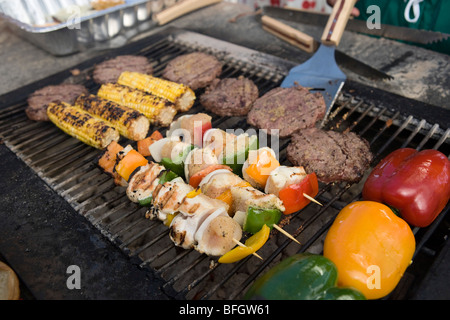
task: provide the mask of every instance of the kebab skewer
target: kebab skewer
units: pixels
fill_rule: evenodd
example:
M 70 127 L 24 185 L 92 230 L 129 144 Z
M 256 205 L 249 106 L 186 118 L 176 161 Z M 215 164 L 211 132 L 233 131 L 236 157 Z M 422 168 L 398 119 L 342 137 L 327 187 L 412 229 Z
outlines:
M 172 123 L 167 133 L 167 137 L 187 137 L 187 142 L 194 141 L 196 146 L 210 149 L 217 159 L 216 163 L 210 159 L 202 166 L 206 166 L 209 162 L 216 165 L 223 164 L 231 168 L 235 174 L 242 177 L 254 187 L 267 193 L 273 193 L 281 198 L 286 207 L 284 214 L 289 214 L 299 211 L 311 202 L 323 205 L 314 198 L 318 193 L 318 183 L 316 173 L 307 174 L 302 166 L 295 167 L 281 166 L 276 157 L 275 153 L 271 148 L 265 147 L 259 149 L 258 140 L 256 135 L 249 136 L 245 133 L 236 135 L 217 128 L 212 128 L 209 115 L 201 113 L 194 115 L 188 115 L 181 117 L 176 121 Z M 189 177 L 185 177 L 191 185 L 196 186 L 209 171 L 200 172 L 191 182 Z M 211 171 L 219 168 L 210 166 Z M 156 153 L 159 147 L 155 146 Z M 171 162 L 166 157 L 166 162 Z
M 280 197 L 287 208 L 283 211 L 287 215 L 300 210 L 312 201 L 320 205 L 313 197 L 318 194 L 318 182 L 315 173 L 307 174 L 303 167 L 293 167 L 281 166 L 277 159 L 274 151 L 270 148 L 266 147 L 258 149 L 258 138 L 254 135 L 241 134 L 237 136 L 216 128 L 204 131 L 205 127 L 211 127 L 206 124 L 209 116 L 200 114 L 193 116 L 185 116 L 173 123 L 167 134 L 170 138 L 177 137 L 175 130 L 182 129 L 187 131 L 188 140 L 192 140 L 192 133 L 198 133 L 204 132 L 202 139 L 202 151 L 195 151 L 203 161 L 199 166 L 190 169 L 186 164 L 184 169 L 186 180 L 195 188 L 205 176 L 215 170 L 220 170 L 222 164 L 231 167 L 234 173 L 242 177 L 257 189 Z M 198 127 L 203 130 L 192 129 L 194 121 L 191 121 L 187 127 L 184 118 L 197 118 L 203 120 Z M 161 147 L 155 145 L 153 152 L 158 154 Z M 165 158 L 165 162 L 170 162 L 170 159 Z M 188 156 L 186 162 L 191 161 Z M 163 146 L 165 141 L 160 141 Z M 167 157 L 168 152 L 163 152 Z M 181 166 L 178 171 L 183 171 Z
M 128 168 L 137 167 L 126 183 L 127 196 L 130 200 L 143 206 L 150 206 L 146 217 L 157 218 L 170 228 L 170 239 L 178 246 L 188 249 L 193 248 L 199 252 L 214 256 L 223 255 L 228 252 L 237 244 L 246 248 L 246 254 L 252 254 L 262 259 L 255 251 L 261 247 L 267 239 L 260 241 L 259 245 L 255 244 L 250 248 L 241 243 L 242 230 L 239 224 L 228 215 L 228 205 L 220 200 L 212 199 L 198 192 L 174 173 L 163 166 L 153 162 L 149 162 L 142 156 L 140 161 L 135 161 L 135 150 L 130 146 L 121 149 L 116 147 L 109 148 L 110 152 L 106 151 L 107 156 L 103 155 L 103 165 L 108 161 L 117 167 L 121 164 Z M 120 171 L 120 174 L 126 175 L 128 171 Z M 120 150 L 116 155 L 110 153 Z
M 187 150 L 188 147 L 186 143 L 181 141 L 176 136 L 162 139 L 150 147 L 151 153 L 155 160 L 164 163 L 167 167 L 179 172 L 184 170 L 184 176 L 191 186 L 200 188 L 203 193 L 212 198 L 221 200 L 229 205 L 229 215 L 234 217 L 236 212 L 240 213 L 236 217 L 245 231 L 255 234 L 266 224 L 270 227 L 278 230 L 295 242 L 300 243 L 296 239 L 276 224 L 280 221 L 282 211 L 284 211 L 283 205 L 277 197 L 273 195 L 267 195 L 251 186 L 250 184 L 233 172 L 231 168 L 226 165 L 220 164 L 216 154 L 221 154 L 229 147 L 221 145 L 217 145 L 211 148 L 211 144 L 204 148 L 194 148 L 185 156 L 179 159 L 178 168 L 174 168 L 177 161 L 172 161 L 173 159 L 186 154 L 183 150 Z M 233 199 L 236 199 L 241 205 L 233 205 Z M 255 201 L 245 204 L 247 199 L 255 199 Z M 247 136 L 242 135 L 243 138 L 250 140 Z M 248 154 L 248 150 L 243 153 Z M 168 162 L 171 166 L 167 166 Z

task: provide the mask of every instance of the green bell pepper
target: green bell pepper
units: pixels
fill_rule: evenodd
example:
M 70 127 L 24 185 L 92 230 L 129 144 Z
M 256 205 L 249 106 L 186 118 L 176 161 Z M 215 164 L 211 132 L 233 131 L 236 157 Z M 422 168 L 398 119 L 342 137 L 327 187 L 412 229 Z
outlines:
M 232 147 L 239 149 L 234 152 L 226 152 L 229 150 L 225 149 L 226 151 L 221 160 L 221 163 L 227 165 L 231 168 L 234 173 L 242 177 L 242 168 L 248 156 L 250 150 L 257 150 L 259 147 L 259 143 L 258 139 L 256 135 L 253 135 L 248 137 L 243 136 L 239 139 L 243 139 L 244 143 L 239 144 L 239 142 L 236 142 L 237 145 Z
M 310 253 L 300 253 L 283 260 L 254 282 L 245 295 L 243 299 L 292 300 L 366 300 L 363 294 L 356 290 L 351 288 L 343 288 L 337 287 L 338 272 L 334 263 L 324 256 Z
M 164 170 L 159 177 L 159 184 L 163 184 L 167 182 L 171 181 L 176 178 L 180 176 L 179 175 L 173 171 L 169 170 Z
M 170 170 L 176 173 L 176 174 L 184 179 L 185 178 L 184 167 L 184 162 L 186 158 L 190 151 L 194 149 L 196 147 L 193 145 L 189 145 L 191 146 L 186 147 L 184 151 L 180 152 L 177 156 L 172 159 L 170 158 L 163 158 L 161 159 L 161 163 L 165 168 Z
M 146 207 L 148 207 L 152 205 L 153 201 L 152 195 L 149 196 L 141 199 L 138 199 L 139 205 Z
M 179 176 L 184 178 L 185 174 L 184 173 L 184 162 L 178 163 L 173 162 L 170 158 L 162 158 L 161 163 L 165 168 L 175 173 Z
M 271 209 L 259 208 L 250 206 L 247 210 L 246 217 L 243 226 L 243 230 L 250 233 L 254 234 L 261 230 L 263 225 L 267 225 L 271 230 L 274 224 L 276 224 L 280 221 L 282 213 L 279 209 Z

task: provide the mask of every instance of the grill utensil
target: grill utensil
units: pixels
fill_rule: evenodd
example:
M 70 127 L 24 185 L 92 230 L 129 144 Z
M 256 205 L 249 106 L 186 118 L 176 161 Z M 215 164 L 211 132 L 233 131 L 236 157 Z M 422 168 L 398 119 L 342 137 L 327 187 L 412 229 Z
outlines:
M 280 86 L 285 88 L 294 86 L 298 84 L 304 87 L 311 88 L 311 92 L 319 91 L 323 94 L 326 106 L 326 114 L 323 121 L 324 123 L 336 99 L 346 80 L 346 76 L 337 65 L 335 58 L 335 50 L 339 43 L 348 20 L 356 0 L 338 0 L 335 5 L 322 35 L 321 40 L 321 44 L 315 54 L 308 60 L 302 64 L 292 68 L 286 78 L 285 78 Z

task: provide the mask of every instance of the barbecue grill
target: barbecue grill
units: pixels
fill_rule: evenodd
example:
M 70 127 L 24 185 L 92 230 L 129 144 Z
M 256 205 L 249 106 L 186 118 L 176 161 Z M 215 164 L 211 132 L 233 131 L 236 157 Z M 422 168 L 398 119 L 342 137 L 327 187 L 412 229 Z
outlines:
M 74 255 L 74 264 L 95 265 L 87 270 L 82 269 L 87 278 L 98 280 L 93 283 L 82 283 L 85 298 L 103 298 L 96 290 L 106 283 L 120 292 L 112 295 L 121 297 L 151 299 L 227 300 L 240 299 L 250 284 L 270 267 L 286 257 L 299 252 L 321 253 L 323 240 L 336 215 L 348 203 L 361 199 L 362 179 L 360 183 L 321 184 L 318 199 L 323 205 L 310 204 L 303 210 L 282 221 L 285 229 L 300 241 L 301 246 L 274 230 L 270 239 L 258 253 L 264 260 L 251 256 L 233 264 L 218 264 L 216 258 L 176 247 L 170 240 L 168 228 L 158 221 L 145 218 L 146 209 L 129 201 L 123 187 L 116 186 L 111 178 L 96 165 L 100 152 L 65 134 L 51 123 L 29 121 L 24 111 L 27 96 L 35 90 L 46 85 L 67 82 L 84 84 L 93 94 L 99 88 L 89 76 L 95 64 L 119 54 L 137 54 L 147 56 L 154 64 L 154 75 L 159 76 L 167 62 L 179 55 L 194 51 L 203 51 L 214 55 L 225 64 L 221 77 L 246 76 L 255 82 L 261 95 L 280 84 L 293 63 L 279 58 L 192 32 L 172 28 L 168 28 L 156 34 L 96 58 L 0 97 L 0 136 L 4 145 L 1 150 L 5 160 L 2 172 L 5 178 L 1 185 L 7 198 L 16 190 L 24 191 L 13 199 L 4 198 L 5 205 L 0 211 L 4 223 L 0 228 L 5 237 L 0 240 L 0 252 L 17 272 L 30 298 L 59 298 L 71 295 L 65 285 L 67 265 L 59 261 L 43 261 L 42 257 L 57 258 L 59 253 L 52 252 L 52 245 L 47 237 L 53 228 L 59 237 L 52 241 L 61 243 L 58 247 L 67 244 L 67 252 L 61 252 L 62 256 Z M 441 109 L 348 81 L 331 112 L 324 128 L 340 131 L 351 130 L 367 140 L 375 157 L 372 166 L 396 148 L 407 147 L 421 149 L 434 148 L 450 156 L 450 130 L 448 126 L 449 112 Z M 436 258 L 446 242 L 449 231 L 449 205 L 428 228 L 414 228 L 417 246 L 412 265 L 408 268 L 399 285 L 386 299 L 406 299 L 413 298 Z M 220 117 L 211 113 L 213 127 L 224 129 L 251 129 L 244 117 Z M 105 254 L 100 257 L 82 251 L 90 246 L 82 241 L 86 234 Z M 44 222 L 23 212 L 38 202 Z M 280 163 L 289 165 L 286 156 L 287 139 L 279 141 Z M 20 229 L 31 231 L 30 237 L 44 240 L 31 244 L 23 240 Z M 197 101 L 188 114 L 205 112 Z M 70 232 L 80 232 L 80 243 L 73 243 Z M 36 195 L 42 199 L 32 199 L 34 186 L 45 189 Z M 60 288 L 63 294 L 45 292 L 47 287 Z M 31 176 L 32 182 L 21 183 L 24 176 Z M 54 269 L 62 270 L 62 274 L 46 274 Z M 44 224 L 47 228 L 35 230 L 32 226 Z M 34 223 L 27 228 L 27 218 Z M 425 106 L 428 115 L 420 114 Z M 102 267 L 112 273 L 104 275 Z M 71 231 L 64 227 L 68 220 Z M 153 127 L 163 133 L 166 129 Z

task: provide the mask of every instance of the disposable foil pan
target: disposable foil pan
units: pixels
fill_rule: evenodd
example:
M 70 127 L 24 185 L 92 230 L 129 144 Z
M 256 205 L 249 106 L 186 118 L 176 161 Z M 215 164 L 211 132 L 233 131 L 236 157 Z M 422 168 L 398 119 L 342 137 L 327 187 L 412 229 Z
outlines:
M 126 0 L 124 4 L 97 11 L 89 10 L 91 1 L 87 0 L 0 0 L 0 16 L 5 19 L 12 30 L 22 37 L 28 40 L 37 46 L 56 56 L 67 55 L 90 48 L 108 48 L 120 46 L 126 43 L 129 38 L 153 26 L 151 16 L 176 3 L 176 0 Z

